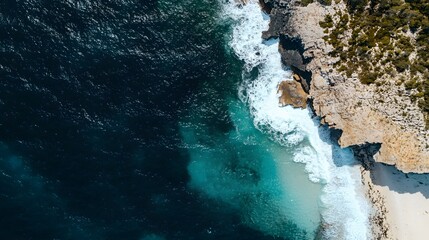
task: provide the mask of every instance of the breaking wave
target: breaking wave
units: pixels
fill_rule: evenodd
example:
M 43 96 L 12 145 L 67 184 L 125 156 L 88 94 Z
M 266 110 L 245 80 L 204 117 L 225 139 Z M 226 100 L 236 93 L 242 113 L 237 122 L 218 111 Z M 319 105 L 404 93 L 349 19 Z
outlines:
M 305 164 L 305 169 L 311 181 L 322 184 L 321 204 L 320 209 L 325 238 L 334 239 L 370 239 L 369 224 L 368 219 L 370 208 L 361 189 L 361 178 L 358 165 L 351 151 L 347 149 L 342 149 L 330 141 L 328 129 L 319 126 L 319 121 L 313 118 L 308 110 L 294 109 L 290 107 L 279 108 L 278 103 L 277 86 L 281 81 L 291 79 L 291 71 L 281 64 L 280 57 L 276 40 L 264 41 L 260 38 L 262 31 L 268 30 L 269 16 L 263 13 L 256 1 L 250 1 L 247 5 L 238 7 L 235 2 L 224 3 L 224 18 L 235 23 L 229 44 L 235 53 L 245 64 L 243 72 L 243 80 L 239 90 L 240 99 L 249 106 L 255 127 L 279 144 L 287 148 L 293 148 L 292 157 L 293 161 Z M 258 73 L 256 77 L 251 75 L 256 69 Z

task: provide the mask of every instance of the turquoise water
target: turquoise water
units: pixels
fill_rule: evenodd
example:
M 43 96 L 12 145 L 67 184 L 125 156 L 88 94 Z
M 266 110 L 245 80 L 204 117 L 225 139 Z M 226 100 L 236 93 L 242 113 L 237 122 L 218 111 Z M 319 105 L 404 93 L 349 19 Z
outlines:
M 196 129 L 195 125 L 182 126 L 181 131 L 189 152 L 191 161 L 188 166 L 188 170 L 191 177 L 190 186 L 202 192 L 208 197 L 222 202 L 232 207 L 238 211 L 244 224 L 270 235 L 282 237 L 289 239 L 309 239 L 313 238 L 320 222 L 319 203 L 319 197 L 321 193 L 321 185 L 310 182 L 303 166 L 293 162 L 291 158 L 293 149 L 288 149 L 274 142 L 255 128 L 247 106 L 242 102 L 236 99 L 230 99 L 227 115 L 231 118 L 232 128 L 214 138 L 209 126 L 199 125 Z M 201 123 L 200 118 L 204 118 L 204 113 L 197 110 L 192 115 L 198 117 L 189 121 Z
M 232 25 L 232 31 L 226 35 L 227 43 L 226 48 L 233 53 L 229 61 L 234 61 L 234 57 L 238 57 L 243 63 L 241 76 L 231 76 L 233 85 L 222 85 L 235 91 L 225 93 L 219 100 L 216 96 L 201 106 L 195 106 L 180 128 L 190 159 L 188 170 L 191 179 L 189 185 L 200 192 L 206 197 L 224 203 L 237 211 L 243 224 L 268 235 L 290 239 L 312 239 L 322 236 L 327 239 L 368 239 L 368 215 L 369 209 L 360 186 L 360 172 L 352 153 L 346 149 L 341 149 L 330 140 L 328 129 L 320 127 L 319 121 L 309 111 L 278 106 L 277 84 L 281 81 L 291 79 L 291 71 L 281 63 L 276 40 L 264 41 L 260 38 L 262 31 L 267 29 L 270 17 L 262 13 L 256 1 L 251 1 L 245 6 L 240 7 L 232 3 L 225 3 L 219 19 Z M 210 123 L 214 113 L 228 123 L 227 127 L 220 129 Z M 210 84 L 205 86 L 203 91 L 210 92 L 212 88 Z M 220 105 L 224 107 L 221 111 L 215 110 Z

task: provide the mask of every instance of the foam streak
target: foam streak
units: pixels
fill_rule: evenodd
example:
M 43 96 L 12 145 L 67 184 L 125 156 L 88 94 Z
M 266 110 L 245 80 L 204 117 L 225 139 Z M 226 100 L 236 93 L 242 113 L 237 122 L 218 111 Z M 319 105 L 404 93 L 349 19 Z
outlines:
M 264 42 L 261 38 L 261 32 L 268 28 L 269 17 L 262 12 L 256 1 L 251 1 L 246 5 L 239 8 L 234 2 L 225 4 L 224 12 L 226 17 L 232 19 L 235 23 L 232 39 L 229 44 L 238 57 L 245 62 L 244 73 L 248 73 L 256 67 L 259 71 L 256 79 L 248 79 L 244 77 L 240 92 L 241 99 L 248 104 L 252 113 L 254 124 L 259 130 L 267 134 L 275 141 L 282 145 L 294 148 L 293 160 L 304 164 L 310 180 L 323 184 L 323 192 L 321 198 L 321 211 L 326 238 L 330 239 L 366 239 L 370 238 L 368 218 L 370 209 L 362 191 L 360 181 L 361 177 L 359 169 L 351 151 L 340 148 L 329 141 L 328 130 L 320 128 L 318 122 L 312 118 L 308 110 L 294 109 L 290 107 L 278 108 L 277 85 L 282 81 L 291 78 L 291 72 L 282 66 L 278 49 L 278 45 L 271 42 Z M 246 76 L 250 74 L 242 74 Z

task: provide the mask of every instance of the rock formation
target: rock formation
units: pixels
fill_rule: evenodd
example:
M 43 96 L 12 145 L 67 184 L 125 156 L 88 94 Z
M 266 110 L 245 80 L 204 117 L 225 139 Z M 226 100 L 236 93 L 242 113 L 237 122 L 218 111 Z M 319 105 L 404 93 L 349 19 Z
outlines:
M 293 75 L 295 76 L 294 81 L 283 81 L 279 84 L 278 88 L 278 92 L 280 95 L 279 100 L 279 104 L 282 106 L 290 105 L 296 108 L 300 108 L 304 109 L 306 108 L 308 95 L 307 94 L 300 83 L 301 79 L 298 75 Z
M 321 118 L 321 122 L 327 124 L 331 127 L 342 131 L 339 143 L 341 147 L 358 146 L 372 144 L 381 144 L 379 151 L 374 156 L 375 161 L 393 165 L 405 172 L 429 172 L 429 131 L 425 129 L 424 117 L 417 105 L 411 101 L 404 88 L 387 79 L 385 85 L 381 90 L 373 85 L 365 85 L 361 83 L 355 73 L 349 78 L 338 72 L 332 65 L 339 60 L 329 56 L 332 47 L 323 40 L 324 32 L 318 23 L 324 19 L 326 14 L 333 14 L 339 9 L 346 8 L 342 2 L 328 6 L 323 6 L 318 3 L 312 3 L 305 7 L 298 4 L 297 0 L 261 0 L 264 9 L 269 9 L 271 18 L 270 26 L 268 30 L 262 33 L 262 38 L 280 38 L 279 50 L 283 63 L 291 66 L 293 70 L 304 77 L 302 86 L 309 93 L 315 113 Z

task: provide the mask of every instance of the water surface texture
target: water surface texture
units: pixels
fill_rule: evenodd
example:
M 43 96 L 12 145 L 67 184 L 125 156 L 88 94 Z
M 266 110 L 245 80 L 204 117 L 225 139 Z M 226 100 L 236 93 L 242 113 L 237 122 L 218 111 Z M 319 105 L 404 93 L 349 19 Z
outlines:
M 247 7 L 239 7 L 233 2 L 212 0 L 82 1 L 5 0 L 0 3 L 0 208 L 0 239 L 199 239 L 314 239 L 322 229 L 329 236 L 339 236 L 343 239 L 366 239 L 367 207 L 358 188 L 359 177 L 352 154 L 331 144 L 326 129 L 320 128 L 308 110 L 277 107 L 276 84 L 290 77 L 290 71 L 281 65 L 276 41 L 262 42 L 260 32 L 267 28 L 269 19 L 253 1 Z

